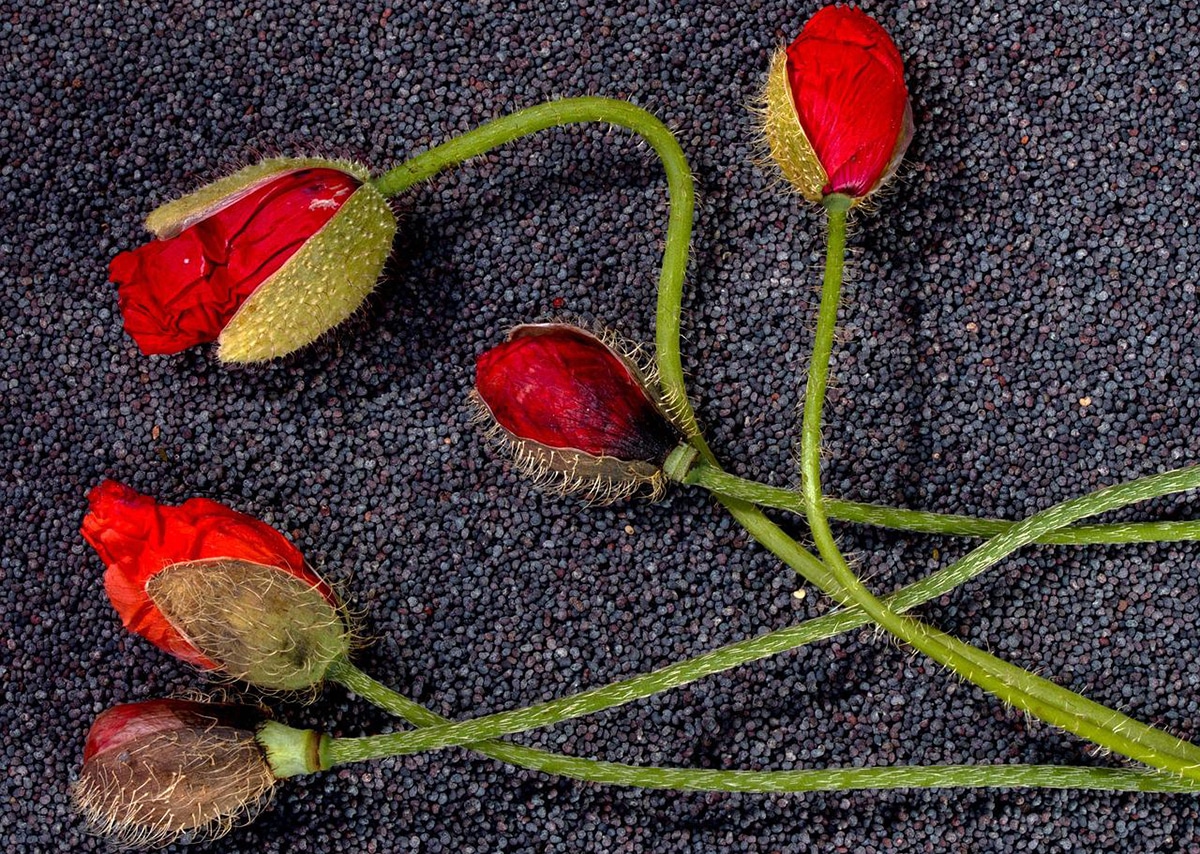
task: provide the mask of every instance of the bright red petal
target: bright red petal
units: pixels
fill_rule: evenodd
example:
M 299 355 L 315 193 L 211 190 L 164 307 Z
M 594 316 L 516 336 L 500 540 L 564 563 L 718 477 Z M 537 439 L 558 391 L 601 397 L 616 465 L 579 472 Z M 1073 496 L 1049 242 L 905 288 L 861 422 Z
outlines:
M 321 168 L 297 171 L 277 177 L 168 240 L 157 240 L 115 257 L 110 265 L 110 280 L 118 285 L 118 300 L 127 331 L 145 354 L 173 353 L 214 340 L 253 291 L 284 264 L 305 242 L 328 222 L 361 183 L 356 178 L 338 170 Z
M 850 7 L 830 6 L 816 13 L 787 51 L 787 69 L 793 100 L 802 126 L 829 179 L 824 191 L 861 197 L 873 190 L 889 169 L 905 131 L 904 115 L 909 101 L 900 54 L 884 28 L 860 10 Z

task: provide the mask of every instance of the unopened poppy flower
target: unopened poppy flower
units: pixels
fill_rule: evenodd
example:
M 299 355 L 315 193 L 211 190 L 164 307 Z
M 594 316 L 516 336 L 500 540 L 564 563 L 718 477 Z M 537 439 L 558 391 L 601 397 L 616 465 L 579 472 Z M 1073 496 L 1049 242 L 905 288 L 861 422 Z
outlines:
M 170 354 L 217 339 L 219 357 L 225 361 L 248 362 L 284 355 L 310 343 L 353 313 L 375 286 L 395 235 L 396 220 L 386 201 L 368 181 L 366 170 L 352 164 L 312 159 L 277 158 L 258 163 L 153 211 L 145 224 L 157 239 L 113 258 L 109 278 L 118 285 L 118 301 L 127 331 L 145 354 Z
M 206 669 L 219 669 L 234 677 L 267 689 L 296 690 L 319 684 L 329 666 L 349 654 L 350 636 L 333 591 L 306 566 L 303 556 L 283 535 L 261 521 L 205 498 L 193 498 L 174 508 L 109 479 L 92 489 L 81 532 L 106 564 L 105 589 L 124 626 L 177 657 Z
M 913 134 L 912 114 L 900 53 L 886 31 L 865 13 L 855 7 L 831 6 L 818 11 L 788 48 L 774 56 L 765 94 L 765 131 L 772 155 L 786 177 L 809 201 L 832 203 L 835 196 L 845 204 L 856 204 L 883 184 L 898 167 Z
M 519 466 L 528 474 L 595 501 L 611 501 L 645 488 L 657 495 L 664 485 L 663 466 L 667 459 L 685 440 L 635 362 L 589 332 L 567 324 L 530 324 L 513 328 L 506 342 L 482 354 L 477 361 L 474 395 L 485 418 L 495 426 L 495 433 L 509 445 Z
M 294 729 L 269 721 L 259 709 L 243 706 L 161 699 L 116 706 L 98 715 L 87 736 L 81 773 L 73 788 L 74 801 L 93 828 L 127 847 L 162 846 L 186 834 L 193 841 L 218 837 L 237 823 L 251 818 L 268 801 L 278 778 L 320 770 L 320 734 Z

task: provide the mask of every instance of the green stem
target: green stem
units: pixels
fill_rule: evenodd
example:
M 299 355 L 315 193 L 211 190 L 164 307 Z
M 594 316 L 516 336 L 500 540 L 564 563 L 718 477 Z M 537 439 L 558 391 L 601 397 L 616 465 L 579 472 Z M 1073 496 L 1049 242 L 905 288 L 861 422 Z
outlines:
M 715 459 L 700 436 L 695 417 L 686 395 L 679 352 L 680 309 L 694 201 L 693 182 L 686 160 L 670 132 L 650 114 L 623 102 L 596 98 L 581 98 L 540 105 L 496 121 L 427 152 L 390 171 L 375 182 L 383 195 L 395 195 L 446 168 L 537 130 L 578 121 L 605 121 L 632 129 L 648 141 L 664 161 L 671 194 L 671 211 L 660 281 L 657 326 L 659 365 L 665 394 L 695 446 L 708 463 L 715 465 Z M 760 540 L 774 543 L 776 553 L 782 553 L 811 580 L 828 590 L 839 590 L 839 578 L 811 555 L 778 539 L 783 536 L 757 509 L 737 499 L 725 497 L 721 501 Z M 588 762 L 547 755 L 547 762 Z M 330 756 L 336 758 L 341 750 L 334 741 L 328 747 Z M 545 766 L 543 770 L 569 774 L 568 770 Z M 862 769 L 892 772 L 921 769 Z M 979 769 L 969 767 L 970 773 L 977 773 Z M 501 750 L 514 747 L 500 744 Z M 673 787 L 684 783 L 664 783 Z M 740 772 L 702 772 L 709 774 Z M 633 769 L 642 772 L 654 769 Z
M 652 146 L 663 162 L 667 175 L 671 206 L 663 264 L 663 277 L 680 267 L 686 269 L 688 244 L 694 205 L 694 185 L 687 161 L 674 136 L 655 116 L 625 101 L 596 97 L 580 97 L 539 104 L 484 124 L 458 137 L 426 151 L 400 164 L 373 181 L 376 187 L 384 196 L 394 196 L 446 169 L 520 138 L 545 129 L 575 123 L 598 121 L 626 128 L 638 134 Z
M 916 532 L 986 539 L 1008 532 L 1019 523 L 1013 521 L 907 509 L 838 499 L 825 496 L 823 500 L 827 515 L 833 520 Z M 1189 541 L 1200 540 L 1200 520 L 1102 524 L 1056 529 L 1038 537 L 1035 542 L 1042 544 L 1066 545 L 1116 544 Z M 718 496 L 733 498 L 768 508 L 783 510 L 803 515 L 805 511 L 804 497 L 799 491 L 771 486 L 737 476 L 704 462 L 698 462 L 682 477 L 681 482 L 704 487 Z
M 659 293 L 681 293 L 687 265 L 695 201 L 694 181 L 689 164 L 675 137 L 663 123 L 650 113 L 624 101 L 597 97 L 579 97 L 536 105 L 484 124 L 456 138 L 426 151 L 395 167 L 374 181 L 376 188 L 385 196 L 394 196 L 450 167 L 524 136 L 549 128 L 574 123 L 593 121 L 604 122 L 634 131 L 653 147 L 664 167 L 668 183 L 670 208 L 659 282 Z M 678 339 L 680 327 L 679 299 L 672 304 L 660 298 L 656 324 L 659 346 L 666 339 Z M 691 436 L 700 433 L 688 401 L 668 396 L 667 401 L 678 414 L 683 426 Z M 676 371 L 681 379 L 682 373 L 677 360 Z
M 828 253 L 813 353 L 809 366 L 801 444 L 801 473 L 809 527 L 819 552 L 836 583 L 826 591 L 848 603 L 853 602 L 884 629 L 999 698 L 1047 722 L 1088 739 L 1105 748 L 1153 766 L 1200 781 L 1200 748 L 1140 722 L 1041 678 L 914 619 L 898 615 L 877 598 L 862 584 L 843 558 L 830 529 L 821 494 L 820 461 L 820 429 L 842 277 L 846 214 L 830 209 Z
M 725 670 L 856 628 L 868 622 L 861 609 L 814 619 L 803 624 L 733 644 L 646 674 L 556 700 L 397 737 L 391 751 L 407 753 L 475 742 L 558 723 L 660 693 Z M 889 597 L 888 607 L 901 612 L 940 595 L 969 580 L 1023 546 L 1038 540 L 1046 531 L 1094 513 L 1105 512 L 1144 499 L 1200 486 L 1200 467 L 1192 467 L 1117 485 L 1055 506 L 1021 523 L 953 564 Z
M 753 537 L 814 584 L 840 601 L 860 603 L 869 616 L 882 615 L 887 625 L 918 641 L 912 645 L 930 652 L 937 661 L 949 658 L 962 667 L 956 672 L 1018 706 L 1061 727 L 1138 760 L 1200 779 L 1200 749 L 1091 701 L 918 623 L 896 616 L 866 590 L 842 560 L 830 568 L 798 545 L 754 506 L 735 498 L 718 496 L 718 500 Z M 718 467 L 714 456 L 700 435 L 686 392 L 679 342 L 679 322 L 684 270 L 676 270 L 669 277 L 664 269 L 659 291 L 656 358 L 665 397 L 675 403 L 691 440 L 707 464 Z M 825 340 L 824 364 L 818 368 L 818 384 L 810 388 L 805 411 L 806 439 L 810 443 L 807 483 L 810 516 L 825 524 L 822 540 L 827 551 L 832 542 L 820 495 L 819 458 L 820 417 L 834 324 L 826 317 L 823 330 L 818 330 Z M 822 314 L 835 314 L 843 261 L 845 214 L 830 213 L 830 250 L 822 304 L 832 289 L 833 306 Z M 1051 698 L 1064 706 L 1042 702 Z M 669 327 L 662 324 L 663 317 L 671 320 Z
M 647 767 L 567 756 L 498 741 L 485 741 L 468 747 L 494 759 L 533 770 L 596 783 L 653 789 L 777 793 L 866 789 L 978 787 L 1030 787 L 1155 792 L 1200 792 L 1200 784 L 1139 770 L 1025 765 L 964 765 L 822 769 L 789 771 L 747 771 Z M 450 721 L 384 686 L 348 663 L 338 667 L 332 677 L 361 697 L 419 727 L 446 725 Z M 324 749 L 331 766 L 392 755 L 387 750 L 388 735 L 361 739 L 331 739 Z
M 870 621 L 859 608 L 818 618 L 762 636 L 740 641 L 658 670 L 559 699 L 457 723 L 435 726 L 413 733 L 396 736 L 389 749 L 395 753 L 408 753 L 481 741 L 549 725 L 591 714 L 664 692 L 741 665 L 861 627 Z M 900 613 L 948 592 L 1030 543 L 1041 541 L 1049 532 L 1090 515 L 1119 509 L 1135 502 L 1200 487 L 1200 465 L 1112 486 L 1056 505 L 1027 519 L 943 569 L 890 595 L 885 605 Z

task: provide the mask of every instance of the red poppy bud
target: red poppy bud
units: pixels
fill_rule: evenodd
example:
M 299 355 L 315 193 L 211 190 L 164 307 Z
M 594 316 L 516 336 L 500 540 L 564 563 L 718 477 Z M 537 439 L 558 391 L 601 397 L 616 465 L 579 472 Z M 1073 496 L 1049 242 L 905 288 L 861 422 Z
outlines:
M 89 493 L 90 510 L 83 520 L 82 533 L 106 564 L 105 589 L 124 626 L 175 656 L 201 667 L 216 669 L 266 689 L 291 690 L 316 685 L 330 665 L 348 654 L 349 636 L 332 590 L 306 566 L 303 557 L 282 534 L 260 521 L 205 498 L 193 498 L 178 507 L 167 506 L 114 481 L 104 481 Z
M 186 833 L 195 840 L 219 836 L 239 821 L 255 814 L 269 799 L 277 778 L 256 739 L 256 732 L 266 719 L 256 708 L 169 700 L 154 700 L 113 707 L 97 717 L 87 737 L 82 770 L 73 790 L 74 801 L 94 829 L 129 847 L 164 845 Z
M 778 51 L 773 61 L 765 94 L 765 132 L 773 157 L 788 180 L 809 200 L 820 203 L 833 195 L 846 197 L 854 205 L 882 185 L 895 172 L 913 135 L 912 115 L 900 54 L 884 28 L 859 9 L 832 5 L 817 12 L 786 51 Z
M 152 212 L 145 223 L 158 239 L 114 258 L 110 265 L 110 279 L 118 285 L 118 300 L 127 331 L 145 354 L 170 354 L 218 339 L 218 356 L 227 361 L 254 361 L 283 355 L 309 343 L 348 317 L 374 288 L 391 245 L 397 223 L 386 201 L 367 180 L 366 170 L 343 163 L 306 159 L 273 159 L 251 166 Z
M 683 434 L 671 421 L 643 373 L 633 361 L 585 330 L 562 324 L 537 324 L 518 326 L 510 332 L 507 342 L 482 354 L 477 361 L 475 397 L 503 439 L 510 441 L 518 466 L 536 478 L 545 478 L 566 491 L 579 491 L 593 501 L 611 501 L 646 487 L 655 495 L 664 487 L 663 463 L 683 441 Z

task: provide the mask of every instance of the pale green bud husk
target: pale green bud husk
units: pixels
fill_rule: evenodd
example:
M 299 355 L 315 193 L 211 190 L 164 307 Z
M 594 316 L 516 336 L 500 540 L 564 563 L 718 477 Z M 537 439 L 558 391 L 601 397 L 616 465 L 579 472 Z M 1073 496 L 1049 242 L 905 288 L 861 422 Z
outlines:
M 312 730 L 299 730 L 268 719 L 259 729 L 256 735 L 256 741 L 265 754 L 267 764 L 276 778 L 280 779 L 314 773 L 325 769 L 322 759 L 322 747 L 329 737 Z
M 149 578 L 145 592 L 166 619 L 188 642 L 230 676 L 267 690 L 303 690 L 320 684 L 331 664 L 347 658 L 352 640 L 342 615 L 313 585 L 278 568 L 240 560 L 220 558 L 172 564 Z
M 369 183 L 362 184 L 327 223 L 305 243 L 275 273 L 255 289 L 230 320 L 218 338 L 218 357 L 225 362 L 251 362 L 279 357 L 307 345 L 348 318 L 374 289 L 390 251 L 398 223 L 384 197 Z

